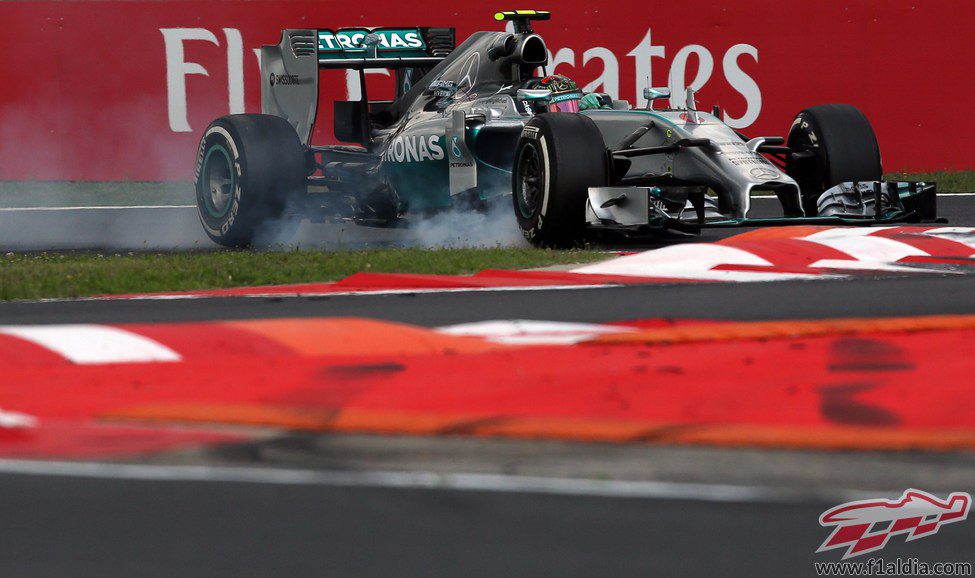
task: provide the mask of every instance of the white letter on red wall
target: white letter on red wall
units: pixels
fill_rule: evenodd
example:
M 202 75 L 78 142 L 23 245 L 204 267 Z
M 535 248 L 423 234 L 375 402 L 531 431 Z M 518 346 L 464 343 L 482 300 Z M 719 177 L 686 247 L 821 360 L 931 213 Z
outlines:
M 732 128 L 745 128 L 752 124 L 759 116 L 762 105 L 762 98 L 760 89 L 756 82 L 739 68 L 737 60 L 741 54 L 747 54 L 751 56 L 758 62 L 758 50 L 753 46 L 746 44 L 738 44 L 731 47 L 725 55 L 722 63 L 725 76 L 731 86 L 745 97 L 747 107 L 745 113 L 739 118 L 732 117 L 725 111 L 723 120 Z
M 640 107 L 638 103 L 643 102 L 643 89 L 649 87 L 653 86 L 652 73 L 652 58 L 656 57 L 665 58 L 665 48 L 662 46 L 653 46 L 651 39 L 651 29 L 648 29 L 646 34 L 637 46 L 626 55 L 634 58 L 636 67 L 636 81 L 635 98 L 633 102 L 634 106 Z
M 223 31 L 227 40 L 228 84 L 228 98 L 230 114 L 240 114 L 245 112 L 244 83 L 243 56 L 243 47 L 241 34 L 238 29 L 224 28 Z
M 602 87 L 601 92 L 609 94 L 614 100 L 619 98 L 619 67 L 618 62 L 614 54 L 609 50 L 603 47 L 595 47 L 587 50 L 583 54 L 583 65 L 586 65 L 592 58 L 597 58 L 603 61 L 604 69 L 598 78 L 588 84 L 583 88 L 584 92 L 592 92 Z
M 682 48 L 675 56 L 670 69 L 668 84 L 672 94 L 670 101 L 672 107 L 681 108 L 686 106 L 686 87 L 690 87 L 697 91 L 701 90 L 710 78 L 713 70 L 713 58 L 708 50 L 700 45 L 689 45 Z M 699 61 L 698 68 L 694 78 L 690 83 L 685 84 L 686 69 L 688 60 L 691 54 L 697 54 Z
M 217 38 L 208 30 L 200 28 L 159 29 L 164 37 L 166 58 L 167 98 L 169 125 L 173 132 L 191 132 L 187 117 L 187 105 L 185 76 L 192 74 L 209 75 L 205 68 L 199 64 L 185 62 L 183 42 L 190 40 L 206 41 L 219 46 Z

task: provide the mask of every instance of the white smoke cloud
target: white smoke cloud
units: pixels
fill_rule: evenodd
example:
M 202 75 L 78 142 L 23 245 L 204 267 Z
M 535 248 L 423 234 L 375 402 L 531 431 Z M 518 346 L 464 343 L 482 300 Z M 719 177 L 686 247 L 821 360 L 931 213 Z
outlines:
M 509 196 L 503 196 L 482 209 L 457 208 L 429 215 L 411 214 L 394 227 L 374 227 L 357 225 L 350 221 L 319 223 L 304 222 L 292 236 L 293 225 L 277 221 L 265 223 L 257 237 L 257 246 L 266 249 L 287 249 L 297 247 L 307 249 L 345 249 L 385 247 L 456 248 L 489 247 L 527 247 L 528 243 L 520 233 Z
M 509 196 L 505 196 L 490 204 L 487 209 L 482 211 L 466 210 L 453 210 L 418 219 L 411 223 L 407 242 L 412 246 L 432 248 L 503 247 L 529 246 L 518 227 Z

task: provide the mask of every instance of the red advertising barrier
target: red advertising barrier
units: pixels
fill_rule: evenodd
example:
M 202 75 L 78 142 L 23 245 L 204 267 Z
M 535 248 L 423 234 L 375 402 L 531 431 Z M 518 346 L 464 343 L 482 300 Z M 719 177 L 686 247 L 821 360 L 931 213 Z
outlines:
M 702 109 L 719 103 L 727 122 L 750 135 L 784 135 L 795 114 L 805 106 L 833 102 L 856 103 L 872 121 L 880 141 L 886 169 L 974 169 L 970 140 L 975 131 L 975 118 L 965 107 L 975 91 L 975 43 L 971 42 L 970 23 L 975 21 L 975 4 L 969 0 L 829 0 L 810 2 L 700 0 L 694 3 L 555 0 L 542 7 L 553 11 L 553 20 L 536 26 L 549 45 L 555 70 L 573 77 L 585 88 L 605 91 L 633 102 L 647 84 L 696 87 Z M 398 25 L 456 26 L 460 40 L 475 30 L 496 28 L 491 8 L 436 1 L 422 5 L 381 0 L 366 4 L 301 1 L 202 0 L 195 2 L 168 1 L 0 2 L 5 41 L 0 88 L 0 180 L 190 180 L 198 138 L 211 119 L 232 112 L 259 112 L 259 67 L 255 48 L 277 42 L 281 28 Z M 324 97 L 345 98 L 346 82 L 342 72 L 329 72 L 324 81 Z M 316 140 L 330 139 L 330 123 L 319 122 Z

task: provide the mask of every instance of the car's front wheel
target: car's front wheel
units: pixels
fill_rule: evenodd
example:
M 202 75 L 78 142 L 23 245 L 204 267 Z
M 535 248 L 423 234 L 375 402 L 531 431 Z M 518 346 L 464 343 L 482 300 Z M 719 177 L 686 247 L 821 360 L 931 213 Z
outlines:
M 797 181 L 801 192 L 803 209 L 806 216 L 816 216 L 818 211 L 817 203 L 823 193 L 832 187 L 844 182 L 881 180 L 882 175 L 880 151 L 875 134 L 865 115 L 854 106 L 842 104 L 832 104 L 809 107 L 798 114 L 789 132 L 787 144 L 793 150 L 786 163 L 786 172 Z
M 512 177 L 513 204 L 520 230 L 529 241 L 538 246 L 570 246 L 581 241 L 585 228 L 585 211 L 589 187 L 607 185 L 606 150 L 602 136 L 592 119 L 584 115 L 573 113 L 545 113 L 534 117 L 526 125 L 516 146 Z
M 296 132 L 284 119 L 272 115 L 242 114 L 222 117 L 214 121 L 206 130 L 201 141 L 196 163 L 195 182 L 198 212 L 205 232 L 216 243 L 230 247 L 245 247 L 257 242 L 286 242 L 294 232 L 296 220 L 285 215 L 289 205 L 299 199 L 305 188 L 306 174 L 304 151 Z

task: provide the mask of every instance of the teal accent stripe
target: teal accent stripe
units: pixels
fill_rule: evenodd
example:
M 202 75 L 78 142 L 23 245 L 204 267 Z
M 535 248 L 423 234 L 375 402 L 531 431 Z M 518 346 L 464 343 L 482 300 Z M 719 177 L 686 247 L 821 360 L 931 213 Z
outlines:
M 609 114 L 614 113 L 637 114 L 648 116 L 658 119 L 672 126 L 677 127 L 678 125 L 669 119 L 659 114 L 650 111 L 633 109 L 625 111 L 617 110 L 593 109 L 587 109 L 582 114 L 590 115 L 595 114 Z

